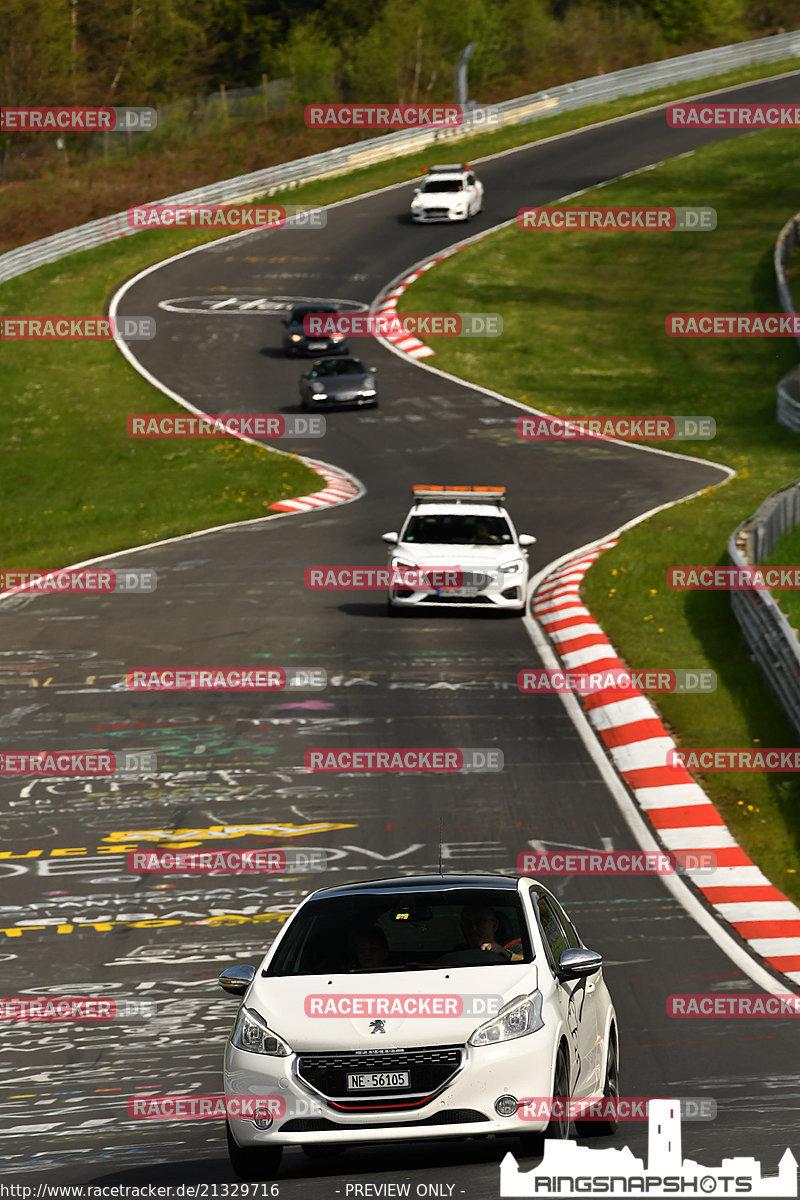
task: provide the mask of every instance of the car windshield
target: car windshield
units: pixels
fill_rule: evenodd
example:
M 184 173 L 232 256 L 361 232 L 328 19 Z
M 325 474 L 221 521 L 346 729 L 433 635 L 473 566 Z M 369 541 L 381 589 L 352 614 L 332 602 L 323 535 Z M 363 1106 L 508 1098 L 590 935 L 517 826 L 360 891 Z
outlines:
M 303 321 L 307 315 L 318 314 L 329 314 L 337 312 L 336 308 L 330 305 L 323 304 L 319 304 L 314 306 L 310 305 L 307 306 L 297 307 L 293 310 L 290 318 L 292 323 L 299 323 Z
M 425 192 L 457 192 L 463 190 L 463 181 L 455 179 L 429 179 L 423 183 L 421 190 Z
M 490 965 L 507 966 L 510 961 L 531 963 L 533 955 L 517 891 L 486 888 L 450 888 L 397 892 L 364 891 L 343 896 L 322 897 L 305 905 L 293 920 L 265 973 L 268 977 L 465 967 Z
M 445 514 L 416 514 L 409 519 L 400 541 L 421 544 L 454 545 L 507 545 L 513 543 L 513 537 L 506 519 L 500 515 L 481 516 L 477 514 L 461 513 Z
M 366 370 L 360 360 L 353 358 L 346 358 L 327 361 L 316 364 L 312 370 L 312 375 L 316 377 L 340 375 L 365 374 Z

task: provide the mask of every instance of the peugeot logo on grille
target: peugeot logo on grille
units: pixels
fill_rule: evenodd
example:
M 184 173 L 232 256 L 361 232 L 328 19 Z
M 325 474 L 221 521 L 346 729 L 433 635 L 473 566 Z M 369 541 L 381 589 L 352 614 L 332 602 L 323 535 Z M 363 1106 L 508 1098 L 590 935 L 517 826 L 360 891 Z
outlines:
M 375 1019 L 370 1022 L 370 1034 L 385 1034 L 386 1032 L 385 1026 L 386 1022 L 382 1019 Z

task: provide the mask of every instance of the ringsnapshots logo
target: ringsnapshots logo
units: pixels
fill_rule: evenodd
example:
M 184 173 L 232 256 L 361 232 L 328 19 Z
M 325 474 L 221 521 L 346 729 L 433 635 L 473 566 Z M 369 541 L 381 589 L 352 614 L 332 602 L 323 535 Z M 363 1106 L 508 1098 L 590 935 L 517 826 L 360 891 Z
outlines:
M 277 691 L 299 689 L 324 689 L 327 684 L 327 673 L 322 667 L 288 669 L 278 668 L 232 668 L 216 670 L 202 669 L 168 669 L 152 670 L 132 669 L 127 672 L 125 680 L 127 689 L 131 691 Z
M 656 441 L 675 440 L 710 440 L 716 436 L 716 422 L 711 416 L 634 416 L 609 414 L 601 417 L 582 417 L 565 419 L 551 416 L 520 417 L 516 423 L 517 436 L 522 440 L 546 441 L 597 440 L 620 440 L 627 441 L 650 440 Z
M 520 209 L 517 216 L 518 228 L 522 230 L 581 230 L 622 232 L 713 231 L 717 224 L 717 212 L 711 207 L 660 207 L 601 206 L 597 207 L 528 207 Z
M 152 340 L 156 335 L 156 320 L 151 316 L 119 316 L 115 318 L 88 316 L 2 316 L 0 320 L 0 341 L 79 341 L 114 340 L 133 341 Z
M 665 319 L 665 330 L 670 337 L 709 338 L 738 337 L 742 338 L 759 337 L 800 337 L 800 314 L 766 313 L 730 313 L 701 312 L 695 313 L 671 313 Z
M 135 1000 L 121 1000 L 116 998 L 89 996 L 42 995 L 32 996 L 0 997 L 0 1021 L 18 1023 L 51 1022 L 101 1022 L 126 1021 L 137 1023 L 151 1021 L 156 1015 L 157 1006 L 155 1001 Z
M 0 776 L 69 777 L 102 777 L 117 780 L 133 780 L 151 775 L 157 771 L 157 757 L 154 751 L 126 750 L 116 752 L 101 750 L 85 751 L 43 750 L 36 752 L 0 752 Z
M 739 772 L 768 772 L 791 773 L 800 771 L 800 748 L 711 748 L 695 748 L 669 749 L 666 756 L 667 766 L 677 771 L 696 771 L 720 773 Z
M 633 875 L 712 875 L 717 869 L 717 855 L 711 851 L 678 851 L 674 852 L 654 851 L 536 851 L 521 852 L 516 860 L 519 874 L 572 876 Z
M 496 748 L 451 748 L 412 747 L 379 750 L 375 749 L 357 749 L 315 748 L 305 751 L 304 766 L 310 772 L 347 773 L 490 773 L 502 771 L 504 764 L 504 753 Z
M 142 132 L 154 130 L 159 122 L 157 109 L 145 107 L 77 107 L 5 106 L 0 109 L 0 132 L 96 132 L 100 131 L 117 132 L 121 131 Z
M 667 106 L 666 111 L 667 124 L 673 128 L 715 128 L 738 129 L 794 128 L 800 127 L 800 106 L 793 104 L 740 104 L 710 103 L 698 104 L 676 103 Z
M 792 565 L 770 567 L 758 566 L 735 566 L 682 565 L 669 568 L 666 574 L 666 584 L 671 590 L 748 591 L 773 590 L 800 590 L 800 566 Z
M 242 204 L 238 205 L 192 205 L 156 204 L 129 208 L 126 213 L 128 226 L 132 229 L 170 228 L 229 229 L 235 231 L 262 229 L 321 229 L 327 226 L 327 210 L 309 206 L 297 206 Z
M 529 668 L 519 671 L 517 678 L 518 690 L 524 694 L 575 693 L 588 696 L 608 691 L 634 693 L 640 692 L 659 693 L 710 693 L 717 689 L 717 676 L 713 670 L 680 668 L 676 669 L 629 670 L 625 668 L 611 668 L 604 670 L 552 668 Z
M 800 996 L 793 994 L 757 994 L 722 995 L 716 994 L 672 994 L 667 998 L 666 1007 L 667 1015 L 672 1018 L 710 1018 L 714 1017 L 735 1018 L 800 1017 Z
M 368 313 L 307 314 L 303 321 L 303 332 L 310 337 L 399 337 L 403 336 L 426 337 L 452 337 L 456 338 L 501 336 L 503 329 L 503 319 L 499 313 L 400 313 L 392 311 Z
M 31 571 L 27 570 L 3 569 L 0 573 L 0 594 L 28 593 L 39 594 L 73 594 L 150 593 L 155 591 L 157 586 L 157 574 L 151 569 L 106 570 L 102 569 L 76 570 L 64 569 Z
M 482 1018 L 496 1016 L 506 1002 L 500 994 L 436 994 L 420 993 L 348 994 L 326 993 L 322 994 L 307 994 L 304 999 L 304 1012 L 307 1017 L 342 1019 L 362 1018 L 384 1020 L 390 1018 L 452 1018 L 460 1016 Z
M 322 416 L 316 415 L 308 416 L 273 414 L 249 414 L 208 415 L 203 417 L 169 414 L 133 414 L 128 417 L 126 426 L 128 436 L 134 438 L 188 438 L 251 437 L 280 438 L 286 437 L 313 438 L 324 437 L 326 430 L 326 419 Z
M 496 573 L 486 572 L 466 571 L 450 567 L 377 567 L 357 565 L 353 566 L 332 565 L 308 567 L 304 574 L 305 587 L 311 590 L 403 590 L 459 594 L 462 589 L 469 588 L 483 589 L 496 581 Z
M 310 128 L 433 129 L 457 128 L 466 124 L 479 127 L 494 127 L 502 124 L 502 113 L 498 106 L 471 106 L 467 108 L 457 104 L 407 103 L 385 104 L 345 103 L 309 104 L 304 111 L 305 125 Z
M 249 849 L 202 851 L 182 850 L 132 851 L 127 854 L 127 869 L 134 874 L 221 875 L 302 873 L 326 871 L 327 855 L 323 850 L 292 848 L 287 849 Z

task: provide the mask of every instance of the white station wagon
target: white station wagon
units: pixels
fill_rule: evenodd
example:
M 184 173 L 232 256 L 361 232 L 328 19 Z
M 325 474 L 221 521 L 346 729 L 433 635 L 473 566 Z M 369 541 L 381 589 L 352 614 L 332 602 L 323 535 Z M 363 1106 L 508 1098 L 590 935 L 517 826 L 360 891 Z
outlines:
M 427 172 L 425 180 L 414 192 L 410 207 L 412 221 L 416 223 L 440 221 L 466 221 L 480 212 L 483 204 L 484 188 L 468 164 L 432 166 Z
M 311 1157 L 333 1156 L 349 1145 L 459 1136 L 521 1136 L 524 1150 L 540 1153 L 543 1136 L 568 1137 L 571 1112 L 542 1111 L 541 1101 L 598 1099 L 618 1096 L 618 1020 L 603 976 L 601 955 L 586 948 L 558 900 L 536 880 L 509 876 L 439 874 L 346 884 L 315 891 L 299 904 L 259 966 L 235 965 L 218 977 L 224 991 L 243 997 L 223 1061 L 232 1170 L 241 1179 L 270 1179 L 277 1173 L 284 1147 L 300 1147 Z M 613 1133 L 616 1121 L 576 1122 L 578 1132 Z

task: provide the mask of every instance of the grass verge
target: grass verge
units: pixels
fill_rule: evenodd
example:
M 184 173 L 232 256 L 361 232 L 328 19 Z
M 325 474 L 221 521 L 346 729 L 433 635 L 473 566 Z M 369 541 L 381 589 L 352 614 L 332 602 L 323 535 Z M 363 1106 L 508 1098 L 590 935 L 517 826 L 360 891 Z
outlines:
M 725 593 L 675 592 L 665 586 L 666 569 L 674 564 L 725 563 L 727 538 L 736 525 L 756 509 L 766 494 L 796 477 L 798 439 L 775 421 L 775 383 L 794 363 L 794 339 L 671 339 L 664 332 L 665 314 L 684 311 L 776 311 L 778 306 L 772 267 L 773 244 L 779 228 L 797 208 L 796 145 L 791 133 L 752 133 L 581 196 L 579 205 L 714 205 L 718 214 L 718 229 L 708 234 L 521 233 L 513 226 L 465 249 L 423 276 L 401 300 L 404 311 L 489 311 L 503 314 L 504 336 L 471 343 L 445 339 L 436 343 L 435 365 L 548 412 L 570 415 L 666 413 L 714 416 L 718 433 L 713 443 L 695 443 L 689 452 L 731 465 L 738 473 L 730 483 L 655 516 L 629 532 L 588 571 L 583 597 L 625 660 L 635 668 L 708 667 L 717 672 L 718 688 L 712 695 L 662 695 L 653 698 L 678 743 L 686 747 L 789 746 L 795 742 L 791 729 L 748 655 Z M 800 902 L 800 783 L 792 775 L 710 774 L 697 776 L 737 839 L 777 886 Z

